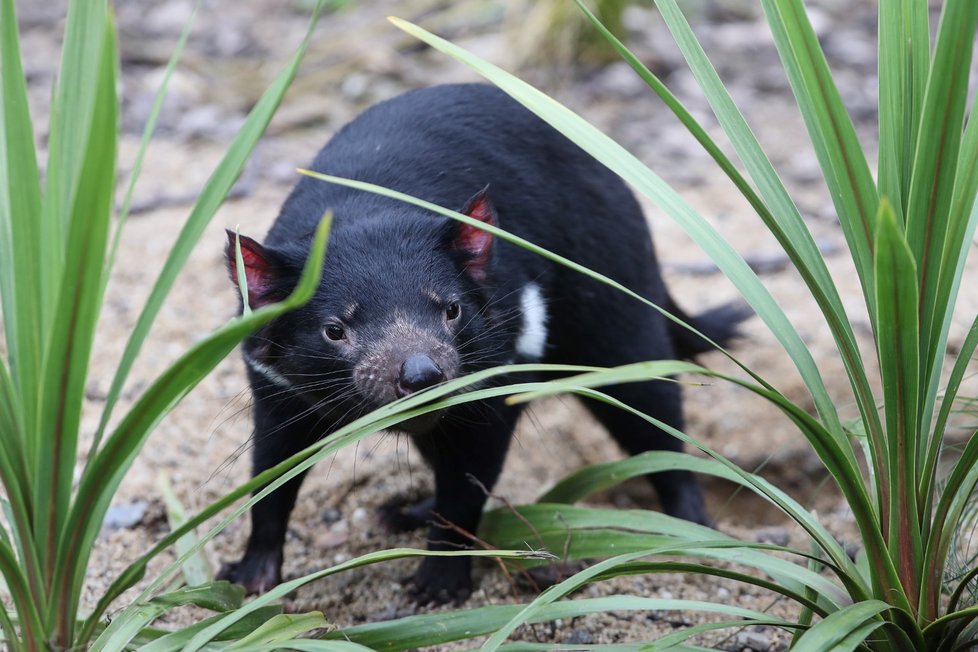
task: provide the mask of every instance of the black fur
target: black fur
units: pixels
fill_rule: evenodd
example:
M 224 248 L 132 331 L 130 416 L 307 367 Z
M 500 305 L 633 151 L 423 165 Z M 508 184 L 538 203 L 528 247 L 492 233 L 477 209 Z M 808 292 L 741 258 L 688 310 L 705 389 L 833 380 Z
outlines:
M 546 305 L 548 335 L 542 361 L 609 366 L 638 361 L 692 356 L 709 348 L 701 340 L 619 292 L 499 239 L 486 244 L 479 232 L 413 206 L 304 177 L 290 195 L 263 246 L 246 241 L 251 303 L 272 301 L 293 285 L 307 255 L 314 229 L 328 208 L 336 215 L 320 289 L 308 305 L 275 321 L 244 344 L 254 398 L 256 474 L 375 406 L 435 382 L 499 364 L 530 360 L 515 348 L 523 323 L 521 295 L 528 283 L 538 284 Z M 678 311 L 662 282 L 644 216 L 632 194 L 618 178 L 577 147 L 497 89 L 483 85 L 447 85 L 416 91 L 377 105 L 343 128 L 315 158 L 313 170 L 375 183 L 481 218 L 616 280 L 662 306 Z M 420 525 L 436 514 L 464 531 L 476 532 L 486 497 L 468 478 L 469 473 L 490 489 L 499 475 L 520 408 L 493 402 L 452 408 L 452 413 L 406 425 L 435 475 L 435 499 L 405 511 L 389 511 L 387 521 L 400 528 Z M 222 575 L 259 592 L 280 581 L 283 540 L 301 477 L 256 504 L 252 511 L 252 533 L 243 560 L 224 569 Z M 425 558 L 413 579 L 420 600 L 462 600 L 471 589 L 468 558 Z M 681 449 L 680 442 L 635 417 L 600 403 L 587 405 L 628 453 Z M 609 388 L 612 396 L 681 429 L 680 385 L 659 382 Z M 709 523 L 699 486 L 690 474 L 676 470 L 651 477 L 667 513 L 701 523 Z M 723 307 L 698 318 L 679 315 L 722 344 L 731 338 L 744 313 Z M 431 549 L 456 549 L 468 543 L 457 531 L 433 525 L 428 538 Z

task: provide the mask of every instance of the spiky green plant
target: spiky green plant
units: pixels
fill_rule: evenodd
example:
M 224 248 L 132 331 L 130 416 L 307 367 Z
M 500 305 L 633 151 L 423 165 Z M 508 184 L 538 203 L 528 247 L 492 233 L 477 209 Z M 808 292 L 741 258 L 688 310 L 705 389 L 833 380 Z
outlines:
M 765 0 L 761 2 L 831 195 L 859 279 L 876 346 L 875 361 L 863 358 L 834 282 L 799 211 L 697 41 L 675 0 L 657 0 L 659 9 L 740 160 L 746 176 L 668 90 L 577 1 L 588 16 L 711 155 L 784 248 L 830 327 L 860 413 L 860 438 L 843 427 L 816 360 L 759 279 L 707 221 L 647 167 L 612 140 L 555 101 L 494 66 L 413 25 L 395 20 L 399 27 L 474 68 L 607 165 L 679 223 L 729 277 L 791 357 L 817 408 L 815 416 L 789 400 L 758 373 L 741 364 L 744 377 L 722 376 L 771 401 L 801 430 L 849 503 L 864 546 L 855 562 L 813 514 L 781 491 L 676 431 L 672 433 L 707 453 L 706 460 L 680 455 L 650 455 L 578 472 L 516 515 L 501 512 L 491 515 L 484 533 L 501 545 L 533 540 L 578 557 L 600 557 L 612 543 L 620 554 L 549 589 L 527 606 L 479 608 L 458 621 L 481 619 L 480 633 L 495 632 L 482 649 L 496 649 L 522 623 L 607 609 L 706 609 L 729 618 L 680 631 L 649 644 L 648 649 L 686 649 L 690 638 L 705 631 L 748 624 L 772 624 L 793 632 L 796 650 L 963 650 L 974 646 L 978 607 L 969 598 L 978 567 L 968 555 L 950 586 L 944 581 L 957 531 L 974 520 L 969 507 L 978 478 L 978 437 L 970 437 L 946 475 L 940 471 L 945 430 L 960 385 L 978 343 L 978 317 L 955 355 L 947 349 L 948 334 L 978 216 L 978 119 L 966 120 L 968 81 L 978 20 L 978 4 L 971 0 L 946 0 L 932 45 L 927 0 L 882 0 L 879 4 L 879 156 L 875 180 L 801 0 Z M 798 523 L 810 537 L 811 548 L 799 549 L 746 542 L 653 513 L 634 514 L 571 507 L 569 503 L 630 476 L 661 470 L 664 465 L 721 476 L 756 492 Z M 618 575 L 677 571 L 730 577 L 771 591 L 800 605 L 798 620 L 778 619 L 725 605 L 653 600 L 631 597 L 555 602 L 585 583 Z M 614 403 L 599 387 L 643 380 L 663 372 L 661 365 L 639 364 L 551 383 L 516 400 L 567 390 Z M 374 644 L 405 623 L 372 624 L 341 632 L 352 640 Z M 441 641 L 471 636 L 460 629 L 441 627 Z M 754 568 L 756 575 L 729 570 L 716 560 Z M 407 623 L 421 631 L 432 623 L 418 616 Z M 862 448 L 870 464 L 865 474 L 857 463 Z M 718 376 L 715 372 L 689 365 L 683 370 Z M 655 559 L 661 554 L 686 556 L 686 561 Z M 406 649 L 420 639 L 405 639 L 405 644 L 384 649 Z M 329 181 L 367 188 L 363 185 L 330 177 Z M 947 357 L 954 357 L 950 372 L 943 371 Z M 371 190 L 416 201 L 372 186 Z

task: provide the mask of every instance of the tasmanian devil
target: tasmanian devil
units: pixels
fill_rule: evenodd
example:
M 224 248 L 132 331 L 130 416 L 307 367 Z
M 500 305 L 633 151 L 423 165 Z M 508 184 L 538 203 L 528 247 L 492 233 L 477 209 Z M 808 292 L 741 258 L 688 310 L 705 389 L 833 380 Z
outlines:
M 291 192 L 263 245 L 244 237 L 240 239 L 251 307 L 280 300 L 292 290 L 308 254 L 314 228 L 328 208 L 335 216 L 320 287 L 309 304 L 273 322 L 244 342 L 243 351 L 254 400 L 254 474 L 265 470 L 372 408 L 459 376 L 496 365 L 535 361 L 602 366 L 694 356 L 710 346 L 652 309 L 611 288 L 475 228 L 395 200 L 304 177 Z M 338 132 L 312 162 L 313 170 L 382 185 L 496 225 L 618 281 L 684 319 L 718 342 L 730 340 L 743 313 L 727 306 L 694 317 L 684 316 L 664 288 L 642 210 L 622 181 L 562 135 L 494 87 L 478 84 L 439 86 L 411 92 L 372 107 Z M 490 400 L 454 407 L 430 418 L 418 418 L 403 426 L 435 473 L 435 496 L 387 517 L 387 522 L 403 529 L 430 523 L 429 549 L 458 549 L 468 543 L 459 530 L 475 533 L 487 495 L 500 473 L 520 407 Z M 251 512 L 252 530 L 243 559 L 222 569 L 222 576 L 258 593 L 280 582 L 287 523 L 302 480 L 300 476 L 255 505 Z M 637 417 L 598 401 L 586 405 L 628 453 L 681 449 L 681 443 Z M 420 601 L 462 599 L 470 592 L 470 559 L 427 557 L 414 574 L 413 589 Z M 679 384 L 661 381 L 617 386 L 608 390 L 614 397 L 677 428 L 682 428 Z M 650 476 L 666 513 L 700 523 L 709 523 L 698 484 L 688 472 L 676 470 Z M 226 252 L 232 278 L 236 278 L 233 238 Z

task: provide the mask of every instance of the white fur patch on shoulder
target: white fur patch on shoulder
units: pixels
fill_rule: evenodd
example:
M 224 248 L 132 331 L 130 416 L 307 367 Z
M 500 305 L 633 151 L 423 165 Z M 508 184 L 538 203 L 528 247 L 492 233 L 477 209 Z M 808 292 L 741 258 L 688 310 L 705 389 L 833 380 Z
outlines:
M 292 389 L 292 383 L 283 375 L 270 366 L 256 359 L 246 353 L 244 357 L 247 365 L 275 385 L 287 389 Z
M 529 283 L 522 290 L 520 299 L 523 317 L 521 330 L 516 343 L 517 352 L 525 357 L 536 360 L 542 358 L 545 350 L 547 335 L 547 316 L 546 307 L 540 287 L 535 283 Z

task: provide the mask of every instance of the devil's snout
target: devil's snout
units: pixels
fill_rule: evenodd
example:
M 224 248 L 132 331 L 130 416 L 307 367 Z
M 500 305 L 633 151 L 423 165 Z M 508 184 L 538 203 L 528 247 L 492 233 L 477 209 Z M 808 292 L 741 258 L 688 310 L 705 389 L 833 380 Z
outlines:
M 445 380 L 445 374 L 441 367 L 429 356 L 422 354 L 415 354 L 405 359 L 401 366 L 399 378 L 396 390 L 398 397 L 403 397 L 441 382 Z

